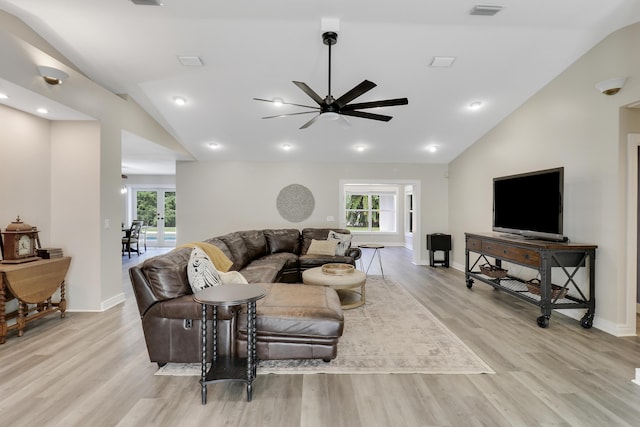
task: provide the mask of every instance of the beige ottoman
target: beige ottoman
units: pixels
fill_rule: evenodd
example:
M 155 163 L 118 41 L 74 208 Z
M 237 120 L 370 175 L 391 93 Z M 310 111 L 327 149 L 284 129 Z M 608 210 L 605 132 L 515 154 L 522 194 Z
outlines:
M 304 285 L 323 286 L 330 287 L 337 291 L 340 297 L 342 309 L 349 309 L 361 306 L 366 303 L 366 292 L 365 288 L 366 280 L 366 273 L 354 269 L 351 273 L 343 274 L 330 274 L 324 273 L 322 267 L 316 267 L 304 271 L 302 275 Z M 360 288 L 358 293 L 355 289 Z

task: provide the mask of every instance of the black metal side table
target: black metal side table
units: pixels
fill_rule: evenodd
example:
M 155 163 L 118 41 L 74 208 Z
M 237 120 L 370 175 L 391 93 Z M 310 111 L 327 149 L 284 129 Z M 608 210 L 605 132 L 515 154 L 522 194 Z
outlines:
M 256 332 L 256 301 L 266 296 L 266 290 L 258 285 L 231 284 L 207 288 L 193 295 L 194 301 L 202 305 L 201 345 L 202 349 L 201 376 L 200 381 L 201 385 L 202 405 L 206 404 L 207 396 L 207 384 L 224 381 L 246 381 L 247 387 L 247 401 L 252 401 L 252 382 L 256 376 L 257 365 Z M 247 304 L 247 357 L 217 356 L 217 306 L 230 306 Z M 207 372 L 206 366 L 207 362 L 207 306 L 212 306 L 213 313 L 212 328 L 212 349 L 211 366 Z

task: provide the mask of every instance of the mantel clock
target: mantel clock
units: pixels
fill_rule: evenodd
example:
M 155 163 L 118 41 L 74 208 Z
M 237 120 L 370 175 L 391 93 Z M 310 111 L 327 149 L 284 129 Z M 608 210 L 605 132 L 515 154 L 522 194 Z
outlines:
M 37 228 L 25 223 L 21 221 L 19 215 L 14 222 L 8 225 L 2 233 L 3 239 L 3 259 L 2 263 L 19 263 L 32 261 L 40 259 L 36 254 L 36 244 L 38 233 Z

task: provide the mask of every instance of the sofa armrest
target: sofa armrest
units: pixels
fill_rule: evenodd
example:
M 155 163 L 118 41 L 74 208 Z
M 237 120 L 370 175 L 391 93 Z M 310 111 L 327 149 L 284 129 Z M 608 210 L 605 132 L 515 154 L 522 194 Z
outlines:
M 360 248 L 354 247 L 356 248 L 352 247 L 347 250 L 346 255 L 351 257 L 355 260 L 353 261 L 360 259 L 362 253 Z

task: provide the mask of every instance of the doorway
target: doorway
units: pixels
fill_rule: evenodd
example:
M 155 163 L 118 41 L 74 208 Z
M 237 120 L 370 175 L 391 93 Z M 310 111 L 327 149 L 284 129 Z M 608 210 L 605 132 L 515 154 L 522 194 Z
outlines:
M 133 218 L 144 220 L 146 227 L 146 242 L 147 246 L 158 247 L 170 247 L 175 246 L 177 233 L 176 222 L 176 193 L 175 189 L 135 189 L 133 196 Z

